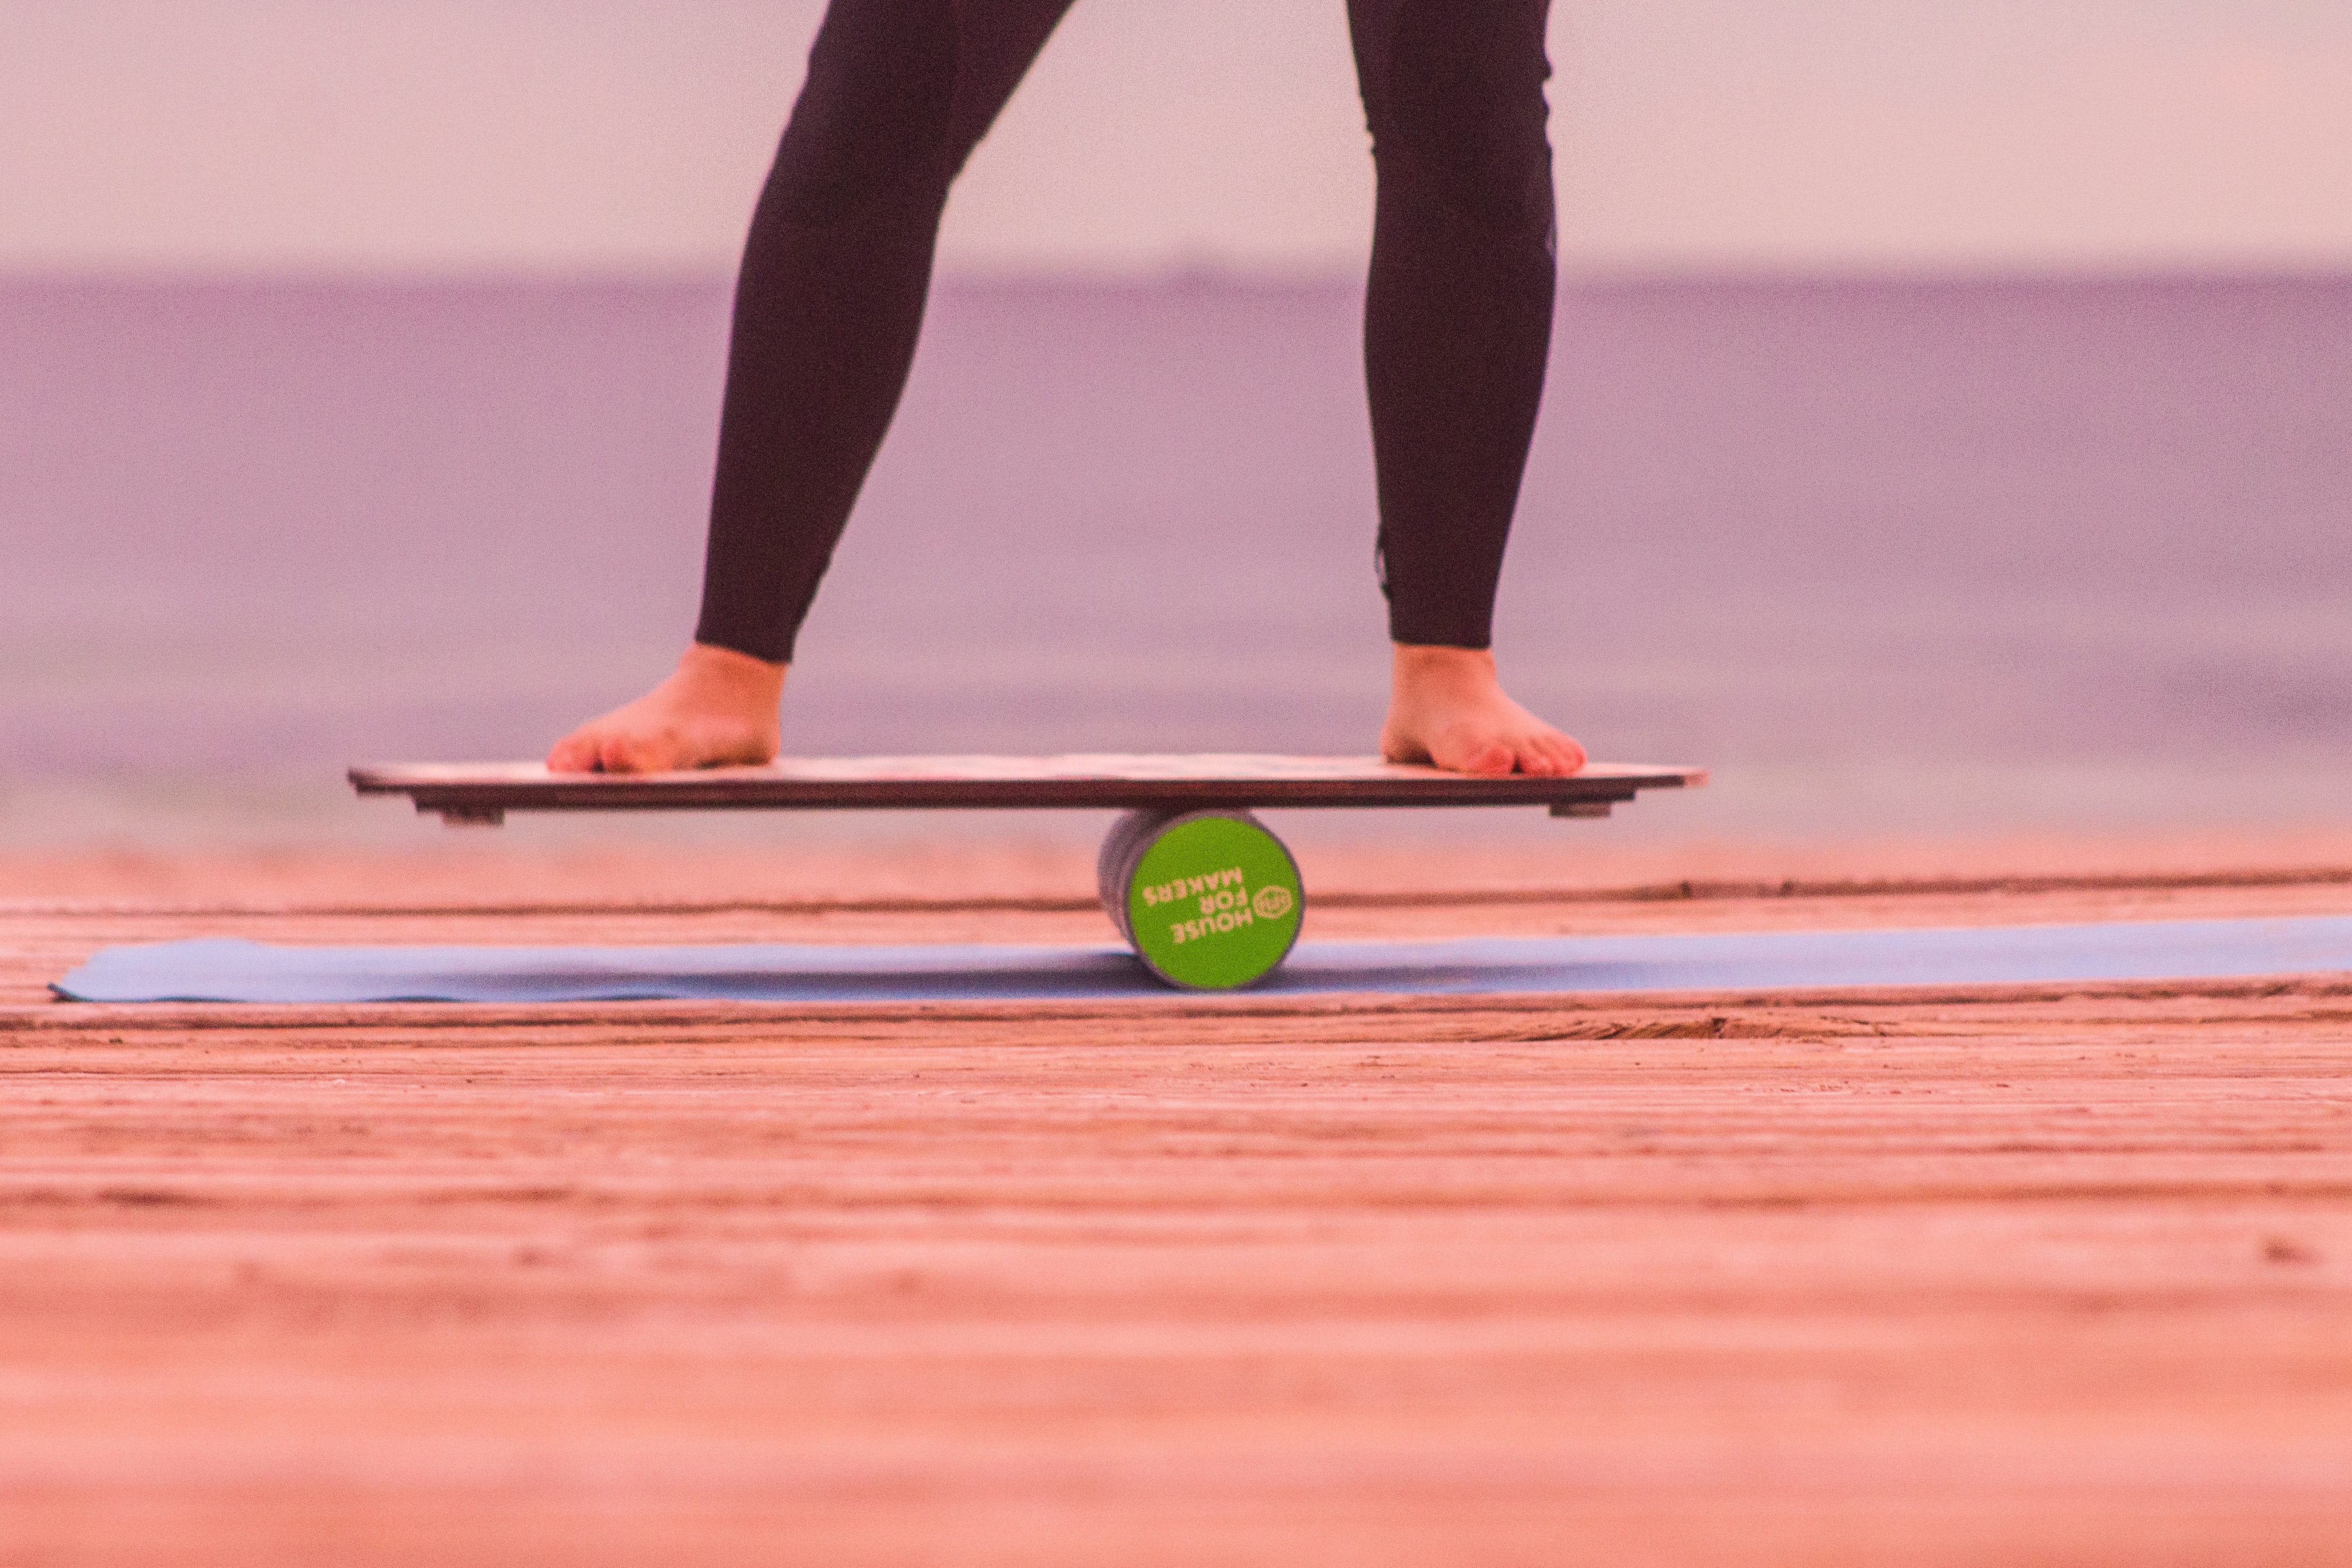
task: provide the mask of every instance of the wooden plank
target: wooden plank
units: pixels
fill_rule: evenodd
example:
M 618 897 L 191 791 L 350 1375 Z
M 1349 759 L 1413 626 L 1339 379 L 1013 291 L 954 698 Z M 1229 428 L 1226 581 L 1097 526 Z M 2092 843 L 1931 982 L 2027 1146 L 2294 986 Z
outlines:
M 1677 766 L 1592 763 L 1573 777 L 1476 777 L 1369 758 L 1246 754 L 1162 755 L 1098 754 L 1050 757 L 940 756 L 783 759 L 771 765 L 647 774 L 552 773 L 538 763 L 390 764 L 353 768 L 348 776 L 359 793 L 408 795 L 421 811 L 490 820 L 506 810 L 1198 808 L 1210 806 L 1331 807 L 1542 806 L 1567 815 L 1601 814 L 1577 810 L 1632 800 L 1642 789 L 1703 785 L 1705 770 Z
M 1437 1000 L 837 1011 L 636 1005 L 540 1009 L 10 1009 L 0 1139 L 0 1537 L 24 1563 L 730 1568 L 778 1556 L 832 1564 L 1656 1563 L 1661 1565 L 2338 1563 L 2352 1558 L 2343 1434 L 2352 1428 L 2351 1049 L 2337 993 L 2247 987 L 1841 999 Z M 564 919 L 283 916 L 237 932 L 307 941 L 682 941 L 773 936 L 780 928 L 587 907 Z M 216 931 L 216 920 L 127 910 L 81 921 L 0 917 L 0 963 L 52 975 L 73 946 Z M 1721 921 L 1914 922 L 1916 904 L 1822 910 L 1765 894 Z M 1992 889 L 1937 905 L 1953 925 L 2095 913 Z M 856 940 L 962 939 L 950 916 L 897 915 Z M 1715 904 L 1648 901 L 1637 918 L 1716 929 Z M 2177 913 L 2237 912 L 2243 891 L 2205 890 Z

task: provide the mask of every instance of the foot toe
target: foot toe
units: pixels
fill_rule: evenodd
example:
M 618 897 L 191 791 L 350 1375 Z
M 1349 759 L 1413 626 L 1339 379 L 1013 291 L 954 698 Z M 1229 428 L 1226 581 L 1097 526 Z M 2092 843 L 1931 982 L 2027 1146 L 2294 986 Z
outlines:
M 632 737 L 625 735 L 606 735 L 600 739 L 595 770 L 606 772 L 629 772 L 642 770 L 634 760 L 638 747 Z
M 582 772 L 593 770 L 596 765 L 596 748 L 593 740 L 578 731 L 556 743 L 546 757 L 546 766 L 551 772 Z
M 1511 747 L 1498 740 L 1474 745 L 1467 751 L 1457 770 L 1468 774 L 1482 776 L 1501 776 L 1512 772 L 1517 759 Z
M 1581 768 L 1586 759 L 1581 747 L 1570 738 L 1564 736 L 1555 734 L 1547 737 L 1548 748 L 1555 762 L 1556 771 L 1559 776 L 1572 775 Z

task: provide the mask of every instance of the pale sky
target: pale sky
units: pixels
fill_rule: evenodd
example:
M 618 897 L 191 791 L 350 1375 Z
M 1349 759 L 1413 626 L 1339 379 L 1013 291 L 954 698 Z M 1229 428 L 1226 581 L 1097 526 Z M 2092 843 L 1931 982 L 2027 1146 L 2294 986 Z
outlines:
M 2352 267 L 2352 0 L 1554 0 L 1552 94 L 1566 260 L 1585 269 Z M 821 9 L 817 0 L 0 0 L 0 271 L 719 271 L 730 267 Z M 1339 0 L 1082 0 L 958 189 L 942 244 L 946 271 L 1145 271 L 1200 265 L 1320 273 L 1360 265 L 1372 188 Z

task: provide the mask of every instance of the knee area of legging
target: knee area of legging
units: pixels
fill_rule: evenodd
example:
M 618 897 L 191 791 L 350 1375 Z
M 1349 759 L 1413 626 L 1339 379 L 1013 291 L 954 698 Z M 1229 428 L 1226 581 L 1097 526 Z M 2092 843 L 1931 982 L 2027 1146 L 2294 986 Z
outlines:
M 952 167 L 948 147 L 958 69 L 958 31 L 954 0 L 834 0 L 812 49 L 808 73 L 782 142 L 768 185 L 768 198 L 786 220 L 821 225 L 848 219 L 887 193 L 924 180 L 949 178 Z
M 1550 74 L 1544 39 L 1545 5 L 1537 0 L 1406 0 L 1399 8 L 1389 48 L 1385 126 L 1375 125 L 1376 141 L 1398 144 L 1437 185 L 1447 202 L 1488 227 L 1548 235 L 1554 213 L 1545 83 Z

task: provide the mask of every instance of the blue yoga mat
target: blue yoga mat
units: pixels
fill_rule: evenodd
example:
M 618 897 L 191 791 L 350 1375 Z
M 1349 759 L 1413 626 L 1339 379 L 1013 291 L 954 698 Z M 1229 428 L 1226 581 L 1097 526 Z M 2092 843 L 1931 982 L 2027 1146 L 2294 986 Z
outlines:
M 1475 939 L 1429 942 L 1307 943 L 1255 990 L 1280 994 L 1370 992 L 1421 994 L 1695 990 L 2191 978 L 2352 970 L 2352 916 L 2282 919 L 1725 935 Z M 944 946 L 733 946 L 581 948 L 283 946 L 236 940 L 202 940 L 104 949 L 53 987 L 62 997 L 85 1002 L 223 1001 L 299 1003 L 445 1001 L 524 1003 L 639 999 L 731 999 L 777 1001 L 1087 999 L 1169 994 L 1124 947 Z

